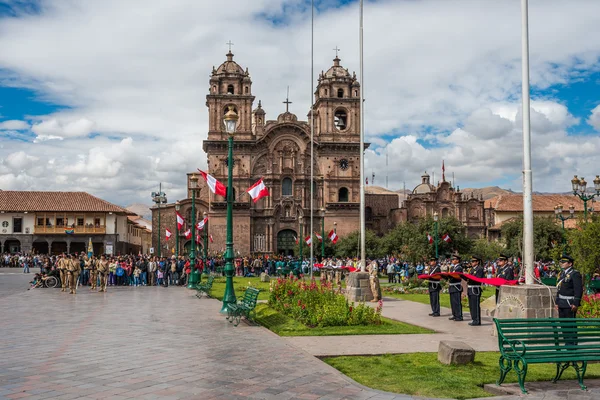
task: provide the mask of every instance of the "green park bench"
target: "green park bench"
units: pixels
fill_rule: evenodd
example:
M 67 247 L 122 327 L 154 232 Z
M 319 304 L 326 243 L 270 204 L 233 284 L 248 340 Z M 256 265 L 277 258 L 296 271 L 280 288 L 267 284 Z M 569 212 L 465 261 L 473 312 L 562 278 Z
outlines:
M 258 297 L 260 290 L 252 287 L 248 287 L 245 292 L 243 297 L 238 303 L 228 304 L 227 308 L 228 314 L 226 318 L 232 324 L 235 320 L 234 326 L 237 326 L 241 320 L 242 317 L 244 317 L 248 320 L 254 320 L 250 315 L 255 314 L 254 310 L 256 306 Z
M 517 374 L 520 387 L 523 393 L 527 393 L 524 384 L 529 364 L 542 363 L 556 363 L 556 375 L 553 380 L 555 384 L 570 365 L 575 369 L 580 387 L 585 390 L 583 381 L 588 361 L 600 361 L 600 319 L 562 318 L 547 318 L 545 319 L 494 319 L 498 334 L 499 346 L 501 355 L 499 360 L 500 370 L 500 377 L 496 385 L 502 384 L 508 372 L 514 369 Z
M 197 290 L 196 297 L 201 298 L 203 292 L 204 293 L 205 293 L 207 297 L 210 297 L 210 292 L 212 288 L 215 277 L 211 275 L 207 279 L 206 283 L 202 283 L 202 282 L 198 283 L 196 287 L 194 288 Z

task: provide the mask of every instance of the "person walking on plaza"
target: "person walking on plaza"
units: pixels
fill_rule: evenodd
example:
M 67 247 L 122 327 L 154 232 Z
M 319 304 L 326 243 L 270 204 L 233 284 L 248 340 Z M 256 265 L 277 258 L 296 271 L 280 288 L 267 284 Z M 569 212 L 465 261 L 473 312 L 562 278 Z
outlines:
M 514 271 L 511 265 L 508 264 L 508 258 L 505 254 L 500 254 L 497 260 L 497 272 L 496 277 L 501 278 L 508 280 L 514 280 Z M 500 291 L 499 287 L 496 287 L 496 304 L 499 300 L 499 291 Z
M 472 320 L 468 325 L 475 326 L 481 326 L 481 314 L 480 301 L 482 292 L 481 291 L 481 283 L 467 278 L 468 287 L 467 292 L 469 303 L 469 307 Z M 471 267 L 469 271 L 469 274 L 478 278 L 484 278 L 485 274 L 484 267 L 483 268 L 481 257 L 474 255 L 471 258 Z
M 98 291 L 99 292 L 106 292 L 106 287 L 108 282 L 109 267 L 109 263 L 105 256 L 103 255 L 102 255 L 99 263 L 97 268 L 98 272 L 98 276 L 100 281 L 100 287 Z
M 370 263 L 368 268 L 370 284 L 373 297 L 373 301 L 372 299 L 371 302 L 375 302 L 379 301 L 381 297 L 380 294 L 380 285 L 378 275 L 378 266 L 375 260 Z
M 432 313 L 429 314 L 429 316 L 436 317 L 440 317 L 440 300 L 439 302 L 441 288 L 440 279 L 432 278 L 430 276 L 428 283 L 428 288 Z M 438 259 L 435 257 L 430 257 L 428 264 L 429 264 L 429 274 L 432 275 L 441 272 L 441 268 L 438 263 Z
M 70 294 L 76 294 L 77 285 L 80 272 L 80 265 L 79 261 L 75 255 L 73 254 L 67 265 Z
M 57 262 L 57 268 L 59 272 L 59 276 L 61 281 L 61 292 L 65 292 L 68 284 L 67 263 L 68 260 L 64 254 L 62 254 L 59 258 Z
M 459 278 L 449 277 L 449 293 L 452 312 L 452 317 L 448 318 L 451 320 L 458 321 L 463 321 L 462 305 L 461 301 L 462 285 L 462 280 Z M 453 255 L 451 258 L 451 264 L 449 270 L 450 273 L 455 272 L 463 272 L 463 269 L 460 263 L 460 255 Z
M 581 273 L 573 268 L 573 259 L 571 256 L 565 254 L 561 258 L 559 262 L 562 270 L 558 278 L 557 284 L 556 307 L 560 318 L 575 318 L 583 293 L 583 285 Z

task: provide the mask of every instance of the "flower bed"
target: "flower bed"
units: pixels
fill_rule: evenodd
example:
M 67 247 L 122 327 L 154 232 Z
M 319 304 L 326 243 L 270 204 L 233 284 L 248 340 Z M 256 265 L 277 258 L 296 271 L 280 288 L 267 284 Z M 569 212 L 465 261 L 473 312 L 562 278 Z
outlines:
M 290 277 L 288 278 L 279 278 L 272 282 L 269 300 L 269 306 L 309 327 L 347 326 L 368 325 L 378 325 L 382 323 L 381 317 L 382 305 L 381 300 L 375 309 L 362 303 L 356 304 L 348 302 L 344 297 L 333 290 L 331 283 L 317 284 L 314 279 L 309 282 L 305 282 L 296 278 Z
M 577 317 L 582 318 L 600 318 L 600 293 L 590 295 L 584 295 L 579 308 L 578 309 Z

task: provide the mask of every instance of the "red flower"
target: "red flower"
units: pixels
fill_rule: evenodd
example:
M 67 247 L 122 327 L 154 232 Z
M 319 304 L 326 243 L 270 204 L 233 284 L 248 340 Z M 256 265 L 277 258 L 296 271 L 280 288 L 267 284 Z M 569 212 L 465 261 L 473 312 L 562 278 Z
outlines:
M 349 308 L 349 309 L 350 314 L 353 310 L 353 308 L 351 305 Z

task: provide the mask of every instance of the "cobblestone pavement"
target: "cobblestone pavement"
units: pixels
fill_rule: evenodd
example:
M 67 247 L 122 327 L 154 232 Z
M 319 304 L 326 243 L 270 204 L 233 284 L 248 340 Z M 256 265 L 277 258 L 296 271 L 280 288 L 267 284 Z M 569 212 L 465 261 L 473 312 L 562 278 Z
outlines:
M 55 289 L 34 289 L 3 297 L 0 306 L 0 399 L 91 398 L 95 399 L 108 398 L 175 399 L 180 398 L 213 399 L 408 399 L 412 397 L 374 391 L 361 386 L 319 360 L 285 342 L 264 328 L 242 324 L 235 328 L 219 314 L 220 302 L 208 299 L 197 299 L 190 290 L 174 287 L 109 288 L 108 294 L 90 293 L 88 289 L 80 289 L 78 295 L 70 295 Z

